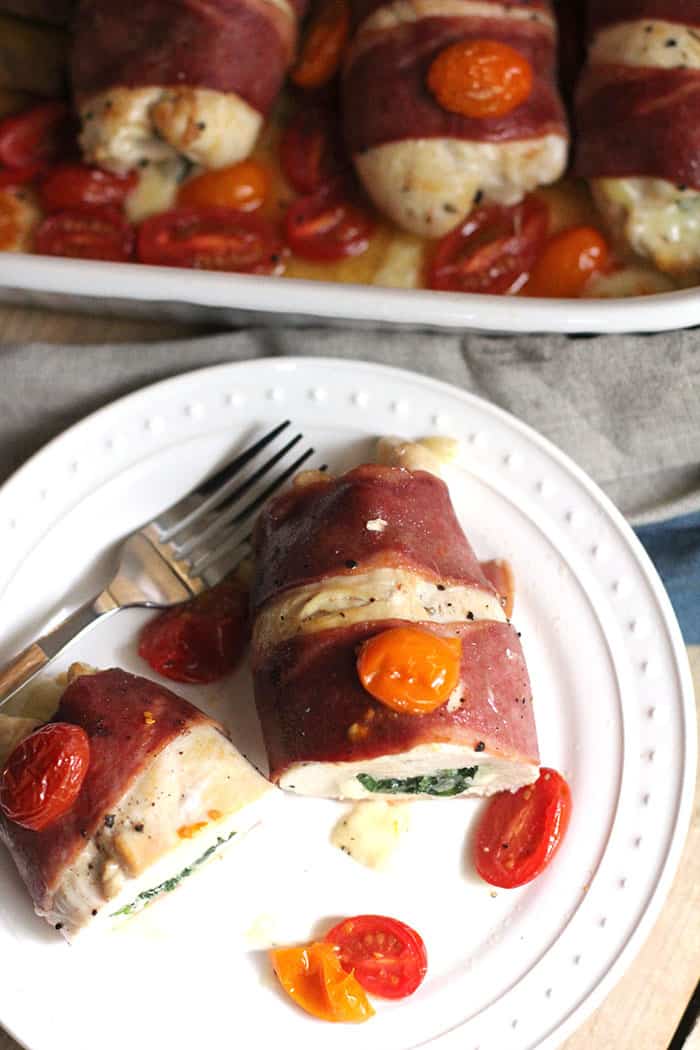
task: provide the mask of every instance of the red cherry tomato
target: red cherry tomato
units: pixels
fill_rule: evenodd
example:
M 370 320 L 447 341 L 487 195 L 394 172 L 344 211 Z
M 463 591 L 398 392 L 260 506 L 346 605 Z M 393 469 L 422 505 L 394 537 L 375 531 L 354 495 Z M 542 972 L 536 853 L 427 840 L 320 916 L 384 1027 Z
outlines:
M 68 106 L 59 102 L 48 102 L 16 115 L 7 117 L 0 121 L 0 164 L 14 168 L 24 168 L 28 166 L 48 164 L 61 154 L 72 139 L 72 127 Z
M 331 108 L 312 107 L 308 105 L 299 111 L 285 129 L 280 141 L 279 156 L 283 174 L 297 192 L 301 194 L 312 194 L 348 166 L 343 154 L 338 132 L 339 120 Z
M 50 723 L 28 736 L 13 750 L 0 777 L 0 809 L 9 820 L 31 830 L 42 831 L 68 812 L 72 807 L 79 793 L 89 766 L 90 756 L 89 738 L 81 727 L 67 723 Z
M 38 228 L 35 239 L 35 251 L 40 254 L 63 256 L 75 258 L 117 262 L 130 260 L 133 256 L 134 230 L 115 207 L 85 207 L 57 212 L 44 220 Z
M 461 226 L 442 239 L 438 244 L 429 270 L 428 283 L 431 289 L 488 294 L 514 294 L 524 285 L 546 238 L 548 222 L 548 210 L 545 204 L 534 197 L 529 197 L 519 204 L 511 207 L 492 205 L 480 207 L 473 211 Z
M 422 939 L 416 931 L 402 922 L 388 917 L 373 915 L 362 915 L 342 921 L 327 933 L 323 940 L 338 947 L 341 965 L 348 972 L 353 971 L 358 981 L 368 993 L 384 998 L 399 999 L 412 994 L 422 982 L 427 971 L 427 953 Z
M 221 584 L 185 603 L 169 610 L 149 622 L 141 632 L 138 654 L 157 672 L 170 679 L 181 682 L 200 683 L 212 682 L 232 671 L 240 659 L 248 639 L 248 594 L 237 580 L 224 580 Z
M 84 206 L 122 205 L 126 197 L 138 182 L 138 176 L 134 173 L 119 175 L 104 171 L 100 168 L 77 164 L 65 164 L 53 168 L 44 179 L 40 189 L 41 204 L 46 211 L 51 212 L 80 208 Z
M 566 833 L 571 813 L 571 794 L 567 783 L 555 770 L 543 767 L 536 782 L 513 793 L 503 791 L 490 801 L 478 827 L 475 845 L 475 863 L 478 874 L 488 883 L 504 888 L 511 888 L 523 885 L 538 876 L 551 861 Z
M 0 169 L 0 189 L 10 187 L 24 185 L 32 181 L 40 175 L 44 169 L 39 165 L 29 165 L 19 168 L 6 168 Z
M 219 207 L 181 207 L 149 218 L 141 225 L 138 236 L 137 253 L 141 262 L 155 265 L 176 266 L 255 274 L 278 274 L 284 271 L 285 250 L 273 226 L 260 215 Z
M 335 181 L 322 187 L 313 194 L 298 199 L 289 206 L 285 218 L 285 233 L 287 241 L 293 252 L 300 257 L 315 261 L 335 261 L 346 257 L 359 255 L 366 251 L 374 228 L 374 219 L 361 205 L 353 203 L 348 196 L 341 181 Z

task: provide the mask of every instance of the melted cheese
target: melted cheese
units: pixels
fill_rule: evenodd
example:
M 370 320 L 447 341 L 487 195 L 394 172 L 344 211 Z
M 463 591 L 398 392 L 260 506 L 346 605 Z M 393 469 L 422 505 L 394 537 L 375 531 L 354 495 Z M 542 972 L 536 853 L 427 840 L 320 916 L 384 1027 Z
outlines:
M 167 210 L 174 206 L 179 187 L 180 178 L 184 170 L 184 165 L 176 160 L 152 165 L 140 171 L 138 184 L 131 192 L 126 201 L 125 208 L 127 217 L 130 222 L 137 224 L 150 216 Z
M 379 800 L 358 803 L 336 823 L 331 835 L 331 843 L 361 864 L 373 870 L 383 871 L 390 867 L 402 838 L 410 827 L 410 803 L 395 803 Z
M 660 68 L 679 68 L 700 69 L 700 35 L 693 27 L 660 20 L 643 19 L 630 22 L 624 22 L 606 28 L 597 34 L 589 50 L 588 59 L 590 65 L 619 65 Z

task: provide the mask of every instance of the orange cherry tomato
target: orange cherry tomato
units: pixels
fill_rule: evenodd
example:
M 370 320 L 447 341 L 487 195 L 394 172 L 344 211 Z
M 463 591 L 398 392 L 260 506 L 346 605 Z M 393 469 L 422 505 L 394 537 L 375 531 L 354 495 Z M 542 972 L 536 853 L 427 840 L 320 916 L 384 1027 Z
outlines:
M 90 754 L 89 738 L 81 727 L 68 723 L 51 723 L 37 730 L 18 744 L 11 754 L 0 777 L 0 809 L 9 820 L 31 830 L 42 831 L 70 810 L 78 795 L 89 766 Z
M 16 198 L 11 189 L 0 189 L 0 251 L 16 250 L 22 237 L 23 231 L 23 217 L 24 213 L 21 201 Z
M 560 298 L 576 298 L 580 296 L 592 275 L 607 269 L 610 264 L 610 252 L 606 240 L 598 230 L 589 226 L 578 226 L 561 231 L 550 238 L 532 269 L 530 278 L 523 291 L 529 296 Z
M 357 661 L 358 674 L 365 689 L 374 697 L 394 710 L 411 714 L 423 714 L 432 712 L 446 702 L 460 680 L 461 642 L 459 638 L 443 638 L 416 627 L 398 627 L 389 629 L 372 637 L 361 646 Z
M 347 0 L 319 0 L 308 24 L 297 63 L 291 73 L 291 78 L 296 85 L 305 88 L 317 88 L 329 82 L 338 71 L 349 35 L 350 23 L 350 14 Z
M 183 185 L 178 194 L 178 204 L 184 206 L 210 206 L 227 207 L 245 211 L 257 210 L 265 201 L 269 191 L 270 178 L 266 169 L 256 161 L 247 160 L 234 165 L 202 174 L 190 180 Z
M 440 52 L 430 66 L 427 82 L 430 90 L 440 105 L 446 110 L 471 118 L 489 118 L 503 116 L 523 103 L 531 94 L 534 76 L 531 64 L 521 52 L 499 41 L 487 40 L 457 41 Z
M 337 949 L 331 944 L 319 942 L 310 945 L 272 950 L 270 956 L 275 973 L 285 991 L 304 1010 L 315 1017 L 332 1022 L 360 1023 L 369 1019 L 375 1012 L 368 1000 L 365 992 L 353 974 L 345 971 L 342 967 Z
M 488 580 L 496 590 L 501 600 L 505 614 L 509 619 L 512 615 L 515 596 L 515 581 L 513 571 L 509 561 L 502 559 L 495 559 L 481 563 L 481 569 Z

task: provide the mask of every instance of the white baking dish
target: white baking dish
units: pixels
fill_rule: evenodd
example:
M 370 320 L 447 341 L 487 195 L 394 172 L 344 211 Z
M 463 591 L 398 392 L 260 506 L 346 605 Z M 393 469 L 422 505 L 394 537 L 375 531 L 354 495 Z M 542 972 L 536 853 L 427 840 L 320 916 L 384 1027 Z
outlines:
M 0 253 L 0 301 L 115 315 L 155 317 L 229 325 L 246 323 L 299 325 L 322 324 L 402 327 L 457 331 L 599 333 L 664 331 L 700 325 L 700 288 L 628 299 L 584 300 L 545 300 L 457 294 L 243 275 L 42 257 L 25 254 Z

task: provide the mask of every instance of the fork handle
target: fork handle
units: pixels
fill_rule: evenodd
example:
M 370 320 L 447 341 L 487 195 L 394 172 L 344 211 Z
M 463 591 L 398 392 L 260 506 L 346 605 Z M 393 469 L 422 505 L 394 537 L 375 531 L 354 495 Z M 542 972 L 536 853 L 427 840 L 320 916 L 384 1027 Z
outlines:
M 0 669 L 0 702 L 7 698 L 45 665 L 50 658 L 38 643 L 33 643 Z

